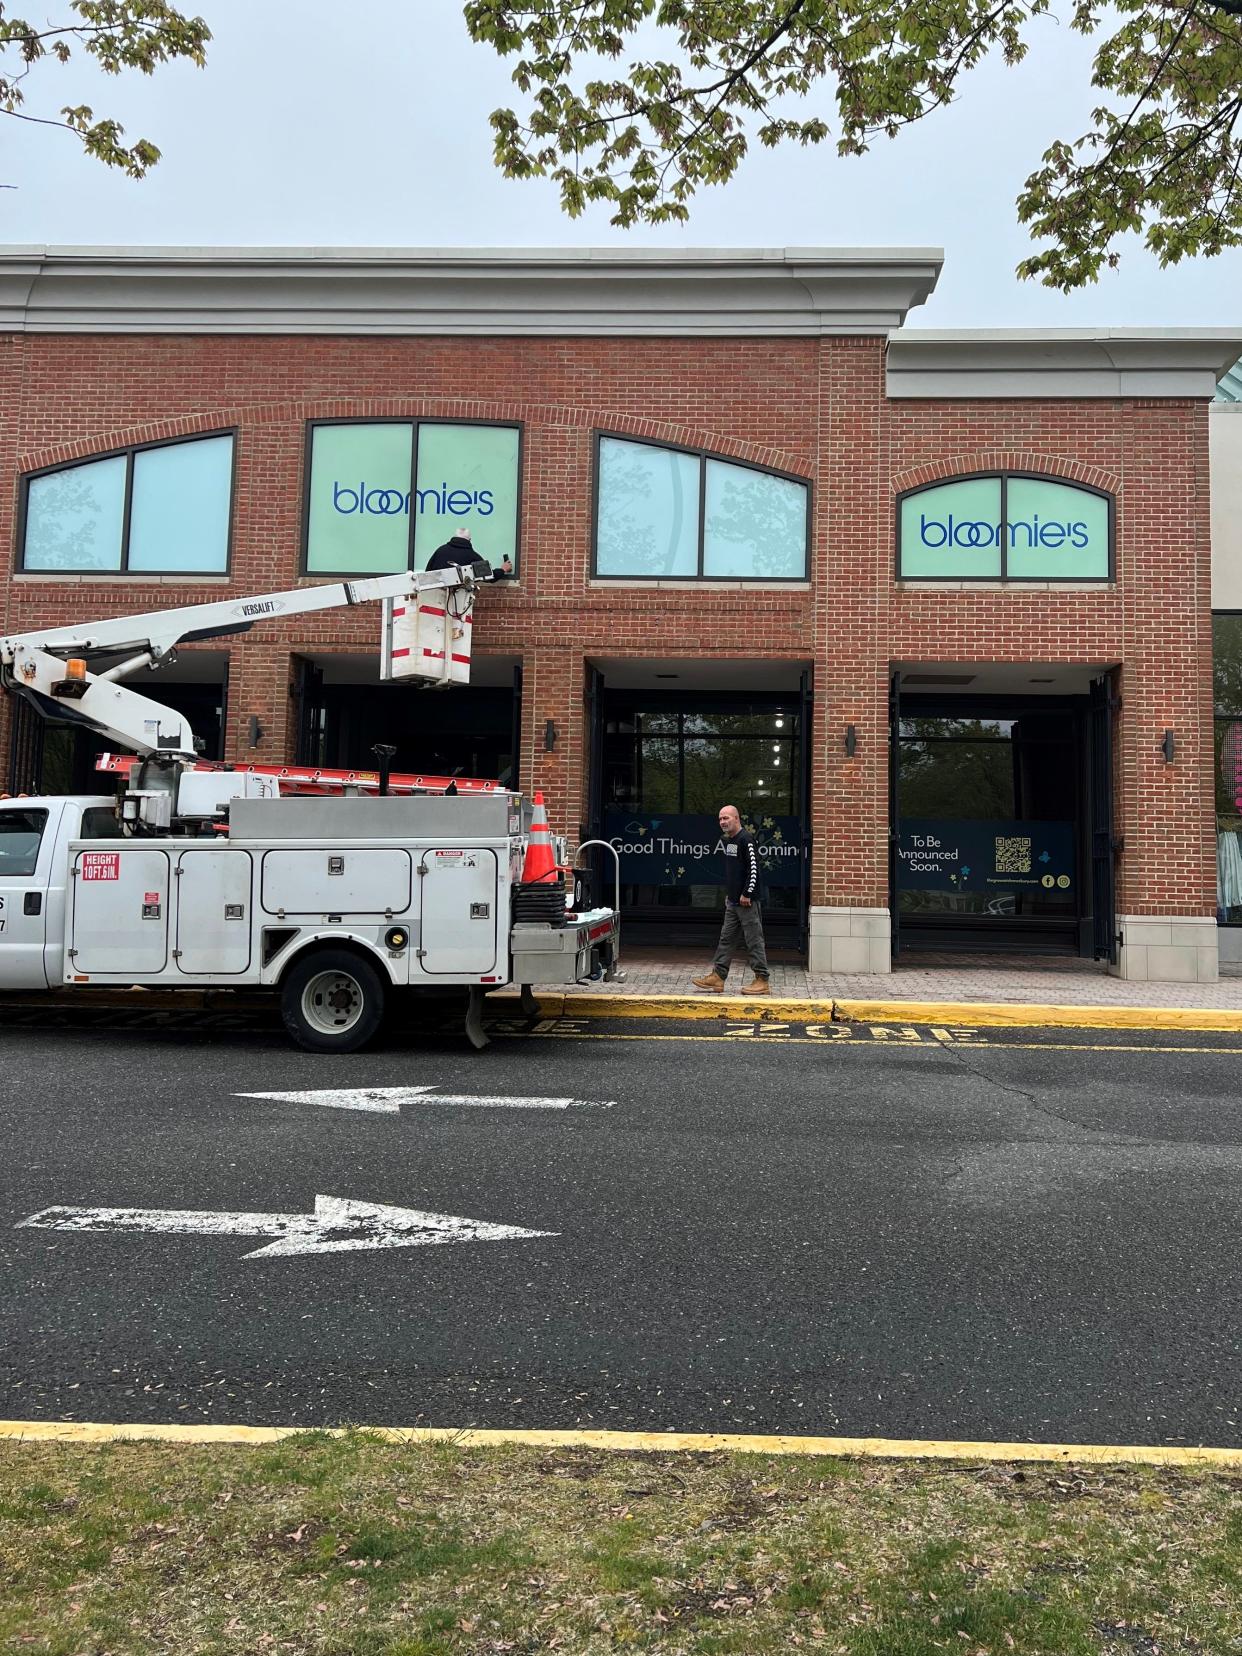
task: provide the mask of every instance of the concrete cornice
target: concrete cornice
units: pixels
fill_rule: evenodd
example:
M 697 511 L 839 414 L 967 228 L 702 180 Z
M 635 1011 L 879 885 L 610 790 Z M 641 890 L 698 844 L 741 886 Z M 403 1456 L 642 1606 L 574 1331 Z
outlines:
M 890 336 L 886 360 L 887 393 L 890 398 L 1024 399 L 1035 398 L 1213 398 L 1219 381 L 1242 353 L 1242 328 L 963 330 L 903 330 Z
M 747 250 L 568 249 L 458 250 L 0 247 L 0 332 L 239 334 L 621 336 L 808 336 L 888 333 L 930 295 L 944 257 L 938 249 L 769 249 Z

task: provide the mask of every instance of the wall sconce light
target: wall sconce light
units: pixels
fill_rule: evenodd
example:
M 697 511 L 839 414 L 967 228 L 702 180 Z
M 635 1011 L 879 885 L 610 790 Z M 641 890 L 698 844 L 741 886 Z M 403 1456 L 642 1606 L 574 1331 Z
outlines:
M 1163 734 L 1161 749 L 1165 761 L 1168 765 L 1174 762 L 1176 747 L 1174 732 L 1166 729 Z
M 554 721 L 550 719 L 545 722 L 544 739 L 544 750 L 549 753 L 555 750 L 557 738 L 557 731 Z
M 846 727 L 844 739 L 844 749 L 847 756 L 852 758 L 855 754 L 857 746 L 857 735 L 855 725 L 850 724 Z
M 266 733 L 265 729 L 257 715 L 251 715 L 248 724 L 248 740 L 250 748 L 257 748 Z

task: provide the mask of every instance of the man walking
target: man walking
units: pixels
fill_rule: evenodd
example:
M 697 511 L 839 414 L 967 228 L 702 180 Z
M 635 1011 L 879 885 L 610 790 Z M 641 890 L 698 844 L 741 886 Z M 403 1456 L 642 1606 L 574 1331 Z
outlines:
M 743 986 L 742 993 L 756 995 L 770 994 L 769 974 L 759 899 L 760 867 L 758 854 L 753 837 L 742 828 L 739 812 L 734 805 L 726 805 L 720 809 L 718 820 L 725 843 L 725 912 L 718 944 L 711 971 L 707 975 L 692 980 L 696 987 L 715 992 L 723 991 L 739 936 L 743 939 L 754 975 L 752 982 Z

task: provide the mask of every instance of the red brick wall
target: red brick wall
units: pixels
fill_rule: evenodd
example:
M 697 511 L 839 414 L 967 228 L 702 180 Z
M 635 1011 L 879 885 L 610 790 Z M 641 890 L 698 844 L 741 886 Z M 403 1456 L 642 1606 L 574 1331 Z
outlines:
M 523 750 L 560 829 L 576 830 L 584 800 L 583 656 L 775 657 L 814 664 L 817 701 L 813 740 L 814 903 L 885 905 L 887 901 L 887 680 L 894 660 L 1121 664 L 1117 812 L 1125 842 L 1118 907 L 1127 913 L 1213 912 L 1206 407 L 1175 402 L 887 402 L 881 340 L 606 340 L 0 336 L 0 544 L 12 560 L 17 472 L 136 441 L 234 425 L 239 429 L 233 565 L 229 580 L 11 580 L 5 593 L 4 630 L 290 586 L 298 579 L 305 423 L 310 417 L 443 417 L 523 420 L 525 433 L 520 585 L 488 591 L 477 610 L 474 649 L 524 658 Z M 811 589 L 662 589 L 589 585 L 592 429 L 597 427 L 699 446 L 811 477 L 815 489 Z M 899 588 L 893 577 L 893 493 L 916 482 L 995 464 L 1021 465 L 1109 487 L 1118 493 L 1118 580 L 1113 590 Z M 290 743 L 289 652 L 372 651 L 379 626 L 371 608 L 292 620 L 231 645 L 227 752 L 242 759 L 252 713 L 271 731 L 262 756 Z M 1178 762 L 1167 767 L 1158 752 L 1163 729 L 1177 731 Z M 544 754 L 541 731 L 550 717 L 561 735 L 555 753 Z M 859 733 L 856 757 L 846 758 L 841 735 L 851 722 Z

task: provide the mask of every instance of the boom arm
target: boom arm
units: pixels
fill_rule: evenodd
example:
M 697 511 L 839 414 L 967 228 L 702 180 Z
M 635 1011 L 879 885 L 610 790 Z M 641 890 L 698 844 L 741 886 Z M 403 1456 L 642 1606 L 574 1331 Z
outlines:
M 475 587 L 481 578 L 470 566 L 419 573 L 411 572 L 163 610 L 0 638 L 0 670 L 7 685 L 34 700 L 47 713 L 84 725 L 140 754 L 160 753 L 193 761 L 196 746 L 190 725 L 177 713 L 116 682 L 131 672 L 156 664 L 179 644 L 241 633 L 266 618 L 414 597 L 422 592 Z M 68 657 L 135 652 L 106 671 L 71 677 L 66 665 Z

